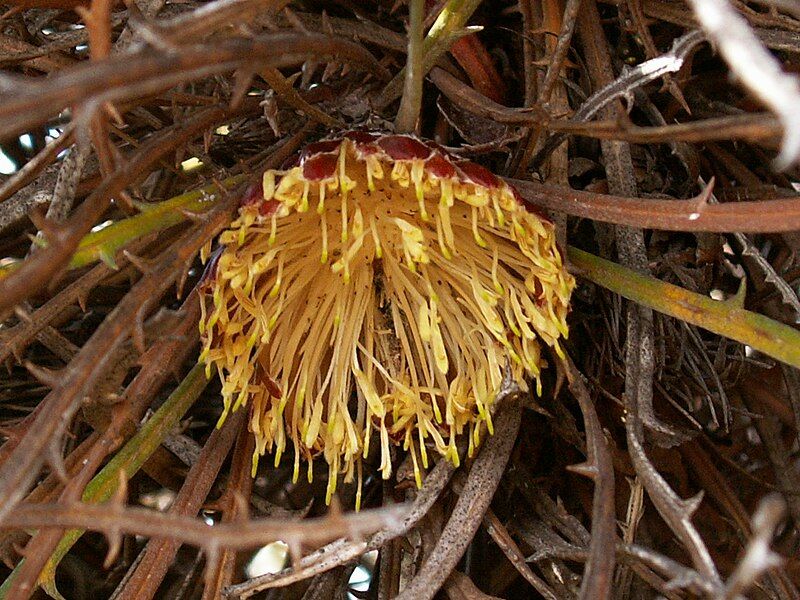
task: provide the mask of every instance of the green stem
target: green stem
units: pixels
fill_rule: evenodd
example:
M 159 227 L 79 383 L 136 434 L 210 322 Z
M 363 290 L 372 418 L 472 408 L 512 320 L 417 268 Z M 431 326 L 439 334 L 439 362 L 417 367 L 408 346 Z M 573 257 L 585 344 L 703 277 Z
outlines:
M 162 202 L 149 204 L 142 203 L 137 205 L 141 212 L 135 216 L 115 222 L 104 228 L 86 235 L 81 241 L 69 264 L 70 269 L 79 268 L 101 260 L 115 268 L 114 257 L 119 250 L 134 240 L 150 233 L 163 230 L 186 220 L 186 212 L 203 213 L 213 208 L 222 196 L 219 185 L 213 184 L 177 196 Z M 248 180 L 248 175 L 237 175 L 223 181 L 221 185 L 226 191 Z M 0 266 L 0 278 L 6 276 L 18 268 L 22 261 L 18 261 Z
M 578 274 L 582 277 L 639 304 L 747 345 L 784 363 L 800 368 L 800 331 L 762 315 L 742 308 L 735 301 L 720 301 L 644 275 L 571 246 L 568 250 L 568 257 L 572 264 L 579 269 Z
M 424 57 L 423 52 L 423 25 L 425 13 L 425 0 L 410 0 L 410 18 L 408 36 L 408 47 L 405 77 L 405 83 L 401 102 L 395 122 L 395 130 L 399 133 L 409 133 L 415 131 L 417 121 L 419 117 L 422 98 L 423 81 L 424 75 L 422 65 Z
M 82 502 L 100 503 L 110 499 L 119 486 L 121 476 L 128 480 L 137 472 L 175 427 L 186 411 L 190 408 L 207 384 L 203 366 L 198 364 L 189 373 L 164 403 L 128 442 L 90 482 L 83 491 Z M 72 529 L 66 532 L 43 569 L 39 579 L 41 587 L 53 598 L 62 598 L 55 587 L 56 568 L 62 559 L 83 534 L 83 530 Z M 21 567 L 21 561 L 0 587 L 0 600 L 4 600 L 11 586 L 14 577 Z
M 470 31 L 463 31 L 464 26 L 480 4 L 482 0 L 449 0 L 444 7 L 431 27 L 422 45 L 422 69 L 419 76 L 424 77 L 436 64 L 441 56 L 448 51 L 451 45 Z M 405 67 L 390 81 L 375 102 L 376 109 L 383 109 L 401 95 L 406 75 Z

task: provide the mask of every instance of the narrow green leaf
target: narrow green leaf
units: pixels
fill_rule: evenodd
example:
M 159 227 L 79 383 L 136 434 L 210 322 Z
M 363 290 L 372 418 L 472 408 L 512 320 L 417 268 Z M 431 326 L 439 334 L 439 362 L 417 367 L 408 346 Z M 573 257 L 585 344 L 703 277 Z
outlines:
M 207 384 L 203 366 L 197 364 L 189 373 L 164 403 L 127 443 L 91 481 L 86 487 L 82 496 L 82 502 L 100 503 L 108 500 L 118 488 L 120 472 L 128 478 L 133 476 L 160 445 L 195 401 Z M 83 530 L 74 529 L 66 532 L 42 571 L 39 582 L 43 589 L 56 600 L 61 600 L 55 587 L 56 568 L 62 559 L 83 534 Z M 21 561 L 0 587 L 0 600 L 5 599 L 15 576 L 22 565 Z
M 760 314 L 742 308 L 739 300 L 720 301 L 638 273 L 620 265 L 570 246 L 568 252 L 569 260 L 579 271 L 580 276 L 639 304 L 747 345 L 784 363 L 800 368 L 800 331 Z

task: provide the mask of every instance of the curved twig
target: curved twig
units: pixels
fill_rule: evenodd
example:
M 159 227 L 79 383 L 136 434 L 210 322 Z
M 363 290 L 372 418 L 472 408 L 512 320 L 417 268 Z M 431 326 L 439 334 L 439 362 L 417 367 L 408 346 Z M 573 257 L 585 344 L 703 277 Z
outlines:
M 148 95 L 184 82 L 230 71 L 240 67 L 265 65 L 282 67 L 300 64 L 309 58 L 335 57 L 364 67 L 382 78 L 389 74 L 362 45 L 322 34 L 274 33 L 249 39 L 235 38 L 208 44 L 185 46 L 170 52 L 147 50 L 133 54 L 127 53 L 66 69 L 45 80 L 40 79 L 5 76 L 0 80 L 0 138 L 24 132 L 67 107 L 92 100 L 98 103 L 116 101 Z
M 430 600 L 443 584 L 460 559 L 481 523 L 483 515 L 490 504 L 504 471 L 514 445 L 521 418 L 521 406 L 518 392 L 511 392 L 499 407 L 495 423 L 495 434 L 488 438 L 475 461 L 456 505 L 434 548 L 413 580 L 398 596 L 396 600 Z
M 165 251 L 157 260 L 158 268 L 144 275 L 99 327 L 61 376 L 54 378 L 52 391 L 41 403 L 42 409 L 26 434 L 0 469 L 0 522 L 5 522 L 10 512 L 27 491 L 30 484 L 36 477 L 42 464 L 49 458 L 59 466 L 61 459 L 52 450 L 66 429 L 88 390 L 101 375 L 114 351 L 131 333 L 135 325 L 135 316 L 156 299 L 178 278 L 188 258 L 193 257 L 204 243 L 229 223 L 235 199 L 231 198 L 208 213 L 208 219 L 185 234 L 182 240 Z
M 97 505 L 77 502 L 69 504 L 26 504 L 17 506 L 13 511 L 13 525 L 5 522 L 0 528 L 27 528 L 36 529 L 51 526 L 86 529 L 101 532 L 113 538 L 123 532 L 159 539 L 170 538 L 207 550 L 225 548 L 245 549 L 257 547 L 278 539 L 317 546 L 337 537 L 365 535 L 387 526 L 396 526 L 407 513 L 408 506 L 400 505 L 354 513 L 299 520 L 289 520 L 282 518 L 259 519 L 215 524 L 212 528 L 204 520 L 136 507 L 124 507 L 107 504 Z
M 797 231 L 800 227 L 800 198 L 787 198 L 764 201 L 750 201 L 715 204 L 706 204 L 708 189 L 695 198 L 684 200 L 671 200 L 630 198 L 568 189 L 517 179 L 507 179 L 532 205 L 565 213 L 569 215 L 620 225 L 669 231 L 744 232 L 760 233 Z
M 610 453 L 595 409 L 581 375 L 568 356 L 563 362 L 566 371 L 570 389 L 578 401 L 583 415 L 586 434 L 587 458 L 586 463 L 569 467 L 573 471 L 586 476 L 593 480 L 595 486 L 592 510 L 591 540 L 589 544 L 589 553 L 581 586 L 580 597 L 584 599 L 595 599 L 609 598 L 612 591 L 615 555 L 607 550 L 614 545 L 616 536 L 615 487 L 615 477 Z
M 303 580 L 354 560 L 366 552 L 380 548 L 392 540 L 407 533 L 426 515 L 449 481 L 455 469 L 448 460 L 440 460 L 427 476 L 413 503 L 400 522 L 384 528 L 377 532 L 366 542 L 350 542 L 345 539 L 339 539 L 321 548 L 312 554 L 301 559 L 298 565 L 278 573 L 264 575 L 239 584 L 227 587 L 224 592 L 226 598 L 246 598 L 264 589 L 283 586 Z

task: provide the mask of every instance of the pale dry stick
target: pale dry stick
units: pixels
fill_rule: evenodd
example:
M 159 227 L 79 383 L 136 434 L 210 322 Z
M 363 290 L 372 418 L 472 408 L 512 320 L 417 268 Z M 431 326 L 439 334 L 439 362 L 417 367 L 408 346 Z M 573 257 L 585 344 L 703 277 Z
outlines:
M 224 589 L 224 598 L 246 598 L 264 589 L 285 586 L 308 578 L 356 559 L 366 552 L 380 548 L 392 540 L 407 533 L 426 515 L 449 481 L 455 469 L 451 463 L 441 459 L 427 476 L 412 505 L 400 523 L 380 530 L 366 542 L 351 542 L 345 539 L 340 539 L 333 542 L 300 560 L 298 566 L 275 574 L 267 574 Z
M 519 389 L 514 389 L 502 394 L 495 422 L 495 433 L 487 439 L 473 464 L 461 494 L 433 550 L 409 585 L 397 596 L 396 600 L 430 600 L 437 592 L 455 567 L 472 540 L 490 504 L 502 476 L 514 445 L 521 420 L 521 401 Z M 509 386 L 504 382 L 504 389 L 509 391 Z
M 68 151 L 61 164 L 54 188 L 51 202 L 45 217 L 53 222 L 61 222 L 66 218 L 72 207 L 79 182 L 91 150 L 91 147 L 88 140 L 81 136 L 79 131 L 76 143 Z
M 786 513 L 786 503 L 780 495 L 772 494 L 761 499 L 752 519 L 752 527 L 754 534 L 747 546 L 744 555 L 726 583 L 722 600 L 744 600 L 744 592 L 755 584 L 758 578 L 766 571 L 782 565 L 784 561 L 781 556 L 771 550 L 770 543 L 778 526 Z
M 795 76 L 783 71 L 777 59 L 768 52 L 743 17 L 725 0 L 688 0 L 700 24 L 717 47 L 728 66 L 745 87 L 778 116 L 784 129 L 781 149 L 776 161 L 777 168 L 786 168 L 797 161 L 800 156 L 800 80 Z
M 718 598 L 719 589 L 713 586 L 696 571 L 650 549 L 639 545 L 621 543 L 617 541 L 615 552 L 619 563 L 629 566 L 647 583 L 671 600 L 684 597 L 683 595 L 677 596 L 675 592 L 679 590 L 686 590 L 698 597 Z M 570 544 L 564 543 L 539 552 L 527 560 L 539 560 L 550 558 L 580 562 L 587 560 L 589 553 L 587 549 Z M 662 576 L 668 582 L 658 581 Z
M 626 418 L 625 423 L 628 445 L 628 451 L 634 466 L 635 470 L 657 510 L 674 534 L 687 550 L 695 568 L 715 592 L 719 593 L 722 588 L 722 581 L 714 563 L 698 531 L 691 523 L 691 518 L 702 500 L 702 493 L 687 500 L 681 499 L 673 490 L 648 459 L 640 440 L 643 433 L 642 425 L 636 414 L 629 412 Z
M 431 70 L 429 77 L 445 96 L 461 108 L 473 114 L 501 123 L 526 126 L 538 124 L 551 131 L 600 139 L 615 139 L 632 143 L 650 144 L 682 141 L 687 142 L 700 142 L 708 140 L 729 140 L 733 138 L 757 142 L 769 142 L 779 136 L 782 130 L 776 117 L 770 113 L 748 113 L 660 126 L 636 126 L 627 121 L 620 123 L 609 121 L 600 121 L 576 123 L 571 120 L 551 120 L 537 105 L 530 108 L 510 108 L 494 102 L 443 69 L 436 67 Z
M 635 90 L 670 73 L 675 73 L 682 68 L 687 58 L 697 45 L 704 41 L 704 34 L 699 30 L 694 30 L 675 40 L 669 52 L 624 71 L 620 76 L 604 85 L 585 100 L 569 121 L 576 123 L 587 122 L 618 98 L 630 98 Z M 566 133 L 555 133 L 545 144 L 531 162 L 534 167 L 540 164 L 566 137 Z M 613 116 L 606 113 L 607 118 Z

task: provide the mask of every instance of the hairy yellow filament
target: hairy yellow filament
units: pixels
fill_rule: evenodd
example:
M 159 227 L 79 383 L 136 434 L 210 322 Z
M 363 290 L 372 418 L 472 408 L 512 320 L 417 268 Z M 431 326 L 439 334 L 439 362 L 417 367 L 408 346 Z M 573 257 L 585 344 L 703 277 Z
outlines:
M 310 462 L 321 454 L 329 465 L 328 500 L 336 490 L 338 474 L 346 481 L 362 478 L 362 462 L 377 450 L 382 477 L 392 475 L 391 445 L 402 445 L 411 455 L 418 483 L 432 449 L 457 465 L 456 436 L 468 434 L 470 451 L 480 443 L 480 424 L 485 422 L 491 431 L 491 408 L 507 364 L 518 383 L 532 378 L 540 388 L 541 344 L 561 352 L 558 340 L 567 334 L 566 318 L 573 279 L 563 268 L 552 225 L 525 211 L 504 183 L 491 187 L 429 175 L 422 160 L 392 161 L 373 155 L 361 159 L 350 140 L 343 141 L 334 175 L 321 183 L 306 180 L 300 167 L 263 176 L 265 200 L 278 203 L 270 216 L 260 216 L 258 207 L 248 205 L 220 239 L 222 248 L 211 290 L 202 305 L 203 362 L 221 376 L 224 416 L 244 405 L 251 405 L 250 429 L 257 439 L 253 470 L 260 455 L 272 451 L 277 464 L 290 441 L 294 449 L 294 477 L 298 478 L 301 458 Z

